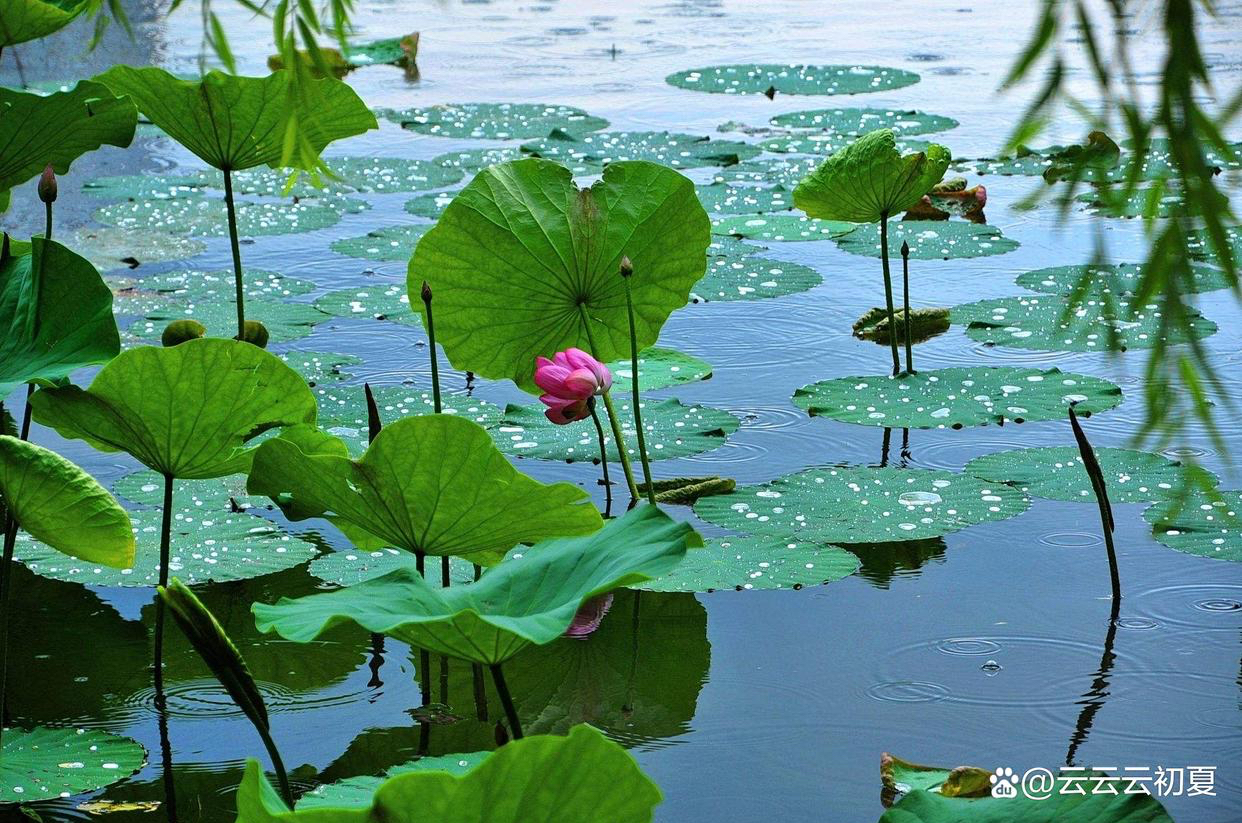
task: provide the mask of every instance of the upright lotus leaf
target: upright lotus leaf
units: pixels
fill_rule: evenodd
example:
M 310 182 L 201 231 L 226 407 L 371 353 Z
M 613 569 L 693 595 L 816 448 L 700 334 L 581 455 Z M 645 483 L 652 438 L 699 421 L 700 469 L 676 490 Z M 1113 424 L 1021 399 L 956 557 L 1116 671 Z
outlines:
M 489 434 L 474 422 L 447 414 L 403 418 L 385 426 L 359 461 L 349 460 L 344 442 L 301 427 L 264 443 L 257 451 L 248 485 L 251 493 L 264 494 L 280 502 L 293 517 L 304 517 L 327 513 L 361 549 L 389 546 L 438 556 L 457 555 L 485 565 L 496 564 L 512 546 L 545 538 L 588 534 L 599 529 L 602 521 L 585 492 L 569 483 L 543 484 L 517 471 L 495 447 Z
M 102 451 L 126 451 L 148 467 L 164 475 L 184 479 L 211 478 L 248 470 L 254 450 L 245 444 L 256 435 L 273 428 L 315 422 L 316 399 L 301 377 L 277 357 L 248 343 L 219 338 L 194 339 L 171 348 L 144 347 L 127 350 L 102 369 L 86 391 L 74 386 L 40 390 L 32 399 L 34 418 L 69 438 L 83 439 Z
M 91 81 L 81 81 L 71 90 L 43 95 L 0 87 L 0 201 L 4 200 L 7 190 L 40 174 L 50 163 L 58 174 L 64 174 L 78 157 L 105 144 L 126 148 L 132 142 L 137 122 L 137 109 L 128 98 L 115 96 L 105 85 Z M 10 6 L 53 6 L 33 0 L 3 0 L 0 28 L 0 40 L 9 21 Z
M 653 345 L 670 312 L 685 305 L 693 285 L 704 276 L 710 224 L 690 181 L 671 169 L 638 160 L 607 165 L 602 180 L 585 189 L 577 189 L 570 171 L 554 162 L 532 158 L 485 168 L 449 205 L 438 222 L 420 241 L 409 264 L 408 288 L 413 295 L 426 280 L 435 291 L 437 337 L 454 368 L 493 378 L 511 378 L 527 391 L 535 391 L 533 372 L 536 357 L 578 346 L 605 363 L 629 355 L 630 341 L 623 279 L 619 275 L 620 259 L 627 255 L 633 264 L 632 288 L 638 348 Z
M 0 261 L 0 402 L 19 384 L 29 382 L 50 383 L 60 381 L 82 366 L 107 362 L 120 351 L 120 342 L 112 308 L 112 292 L 89 262 L 58 243 L 34 237 L 30 253 L 10 256 Z
M 156 67 L 113 66 L 97 78 L 115 92 L 131 97 L 141 112 L 174 139 L 213 167 L 234 171 L 259 166 L 281 167 L 290 98 L 294 95 L 292 72 L 283 69 L 265 77 L 243 77 L 212 70 L 199 81 L 187 81 Z M 303 98 L 314 100 L 314 108 L 304 106 L 294 109 L 299 131 L 317 151 L 336 140 L 355 135 L 378 127 L 374 116 L 350 86 L 334 79 L 310 80 L 316 92 Z
M 13 45 L 44 37 L 65 27 L 92 5 L 88 0 L 16 0 L 0 0 L 0 49 Z
M 63 553 L 90 562 L 121 568 L 131 567 L 134 559 L 135 541 L 129 517 L 108 491 L 76 465 L 50 450 L 10 436 L 0 436 L 0 502 L 21 528 L 37 539 Z
M 587 725 L 578 725 L 565 737 L 544 735 L 511 741 L 463 774 L 435 771 L 414 771 L 392 777 L 377 790 L 370 808 L 339 809 L 318 807 L 296 812 L 288 809 L 265 778 L 258 761 L 249 761 L 237 796 L 238 823 L 476 823 L 563 823 L 567 821 L 606 821 L 610 823 L 649 823 L 662 794 L 621 746 Z
M 1174 823 L 1160 802 L 1149 794 L 1125 793 L 1129 781 L 1115 778 L 1098 787 L 1091 772 L 1082 770 L 1058 778 L 1049 796 L 1029 797 L 1015 787 L 1016 797 L 952 797 L 922 789 L 911 791 L 881 817 L 878 823 Z M 1064 780 L 1073 780 L 1066 792 Z
M 310 642 L 334 625 L 348 621 L 426 650 L 482 664 L 499 665 L 530 644 L 543 645 L 559 638 L 570 625 L 580 605 L 591 597 L 669 573 L 682 558 L 696 534 L 688 524 L 672 520 L 655 506 L 642 505 L 591 535 L 545 541 L 515 554 L 470 585 L 439 589 L 408 568 L 343 589 L 294 599 L 283 598 L 275 605 L 258 603 L 253 606 L 259 628 L 297 642 Z

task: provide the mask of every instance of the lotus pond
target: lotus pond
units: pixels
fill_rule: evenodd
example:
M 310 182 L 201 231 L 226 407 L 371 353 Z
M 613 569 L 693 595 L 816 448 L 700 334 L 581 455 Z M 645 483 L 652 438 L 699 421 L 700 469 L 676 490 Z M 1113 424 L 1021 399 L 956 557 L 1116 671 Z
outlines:
M 1044 4 L 734 2 L 730 0 L 356 2 L 342 83 L 279 67 L 268 22 L 239 4 L 123 4 L 134 32 L 79 19 L 39 40 L 13 33 L 63 23 L 74 3 L 0 0 L 0 196 L 11 186 L 0 266 L 0 504 L 6 523 L 7 677 L 0 680 L 0 820 L 230 821 L 752 821 L 1242 821 L 1242 485 L 1237 286 L 1209 231 L 1191 236 L 1179 301 L 1161 302 L 1142 288 L 1152 225 L 1177 218 L 1183 197 L 1157 183 L 1179 160 L 1159 139 L 1140 152 L 1070 118 L 1052 123 L 1031 151 L 1000 151 L 1042 81 L 1036 76 L 998 93 Z M 1162 391 L 1147 357 L 1202 350 L 1222 385 L 1211 420 L 1181 411 L 1171 436 L 1140 441 Z M 1242 83 L 1241 4 L 1200 19 L 1197 36 L 1214 83 L 1231 94 Z M 1037 799 L 991 797 L 998 774 L 1101 772 L 1102 792 Z M 1242 178 L 1237 126 L 1206 151 L 1227 214 Z M 1134 37 L 1136 87 L 1158 85 L 1162 42 Z M 1123 792 L 1125 769 L 1153 778 L 1182 770 L 1181 791 Z M 1068 86 L 1089 101 L 1088 70 L 1070 60 Z M 239 74 L 200 74 L 220 61 L 219 30 Z M 1157 30 L 1148 12 L 1130 11 L 1133 35 Z M 1231 216 L 1223 242 L 1242 255 L 1242 229 Z M 332 174 L 288 176 L 321 156 Z M 1067 207 L 1031 195 L 1062 186 Z M 1086 185 L 1056 183 L 1070 166 Z

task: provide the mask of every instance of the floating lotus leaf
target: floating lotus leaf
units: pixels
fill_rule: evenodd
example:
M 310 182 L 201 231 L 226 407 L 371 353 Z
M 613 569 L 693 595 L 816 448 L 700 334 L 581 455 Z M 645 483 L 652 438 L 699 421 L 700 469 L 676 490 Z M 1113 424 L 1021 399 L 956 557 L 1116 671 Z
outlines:
M 731 494 L 702 498 L 693 509 L 704 520 L 738 531 L 793 540 L 845 544 L 916 540 L 945 535 L 979 523 L 1008 519 L 1024 512 L 1030 503 L 1022 493 L 1006 485 L 950 472 L 918 469 L 854 467 L 826 467 L 805 470 L 762 485 L 740 488 Z
M 916 789 L 930 791 L 949 797 L 982 797 L 990 794 L 994 772 L 975 767 L 961 766 L 952 769 L 918 764 L 903 760 L 885 752 L 881 758 L 881 777 L 886 800 L 889 793 L 902 794 Z
M 315 421 L 316 408 L 313 396 L 301 377 L 272 354 L 247 343 L 219 338 L 192 340 L 171 348 L 141 347 L 125 351 L 98 372 L 87 391 L 74 386 L 39 390 L 32 400 L 35 420 L 69 438 L 79 438 L 106 452 L 127 451 L 146 466 L 166 475 L 183 479 L 212 478 L 248 470 L 252 453 L 245 443 L 267 429 Z
M 406 68 L 414 66 L 417 54 L 419 38 L 418 32 L 398 37 L 381 39 L 365 43 L 347 44 L 344 50 L 344 56 L 353 67 L 382 64 Z
M 4 13 L 0 17 L 0 49 L 44 37 L 65 27 L 93 5 L 83 0 L 56 0 L 49 2 L 42 0 L 6 0 L 1 7 Z
M 58 174 L 65 174 L 78 157 L 105 144 L 126 148 L 132 142 L 137 120 L 137 111 L 129 99 L 115 96 L 102 84 L 82 80 L 72 90 L 43 95 L 0 87 L 0 212 L 7 203 L 8 190 L 38 175 L 50 164 Z M 49 10 L 62 8 L 35 0 L 5 0 L 0 28 L 0 49 L 5 46 L 5 31 L 22 23 L 20 19 L 9 22 L 10 13 L 18 15 L 39 8 Z M 80 10 L 90 4 L 83 2 L 73 8 Z
M 822 157 L 778 156 L 752 159 L 734 165 L 712 170 L 713 182 L 723 182 L 752 185 L 779 185 L 791 190 L 822 163 Z
M 915 308 L 910 311 L 911 329 L 910 337 L 914 343 L 923 342 L 947 331 L 950 327 L 950 310 L 943 308 Z M 889 344 L 891 332 L 887 311 L 881 307 L 873 307 L 863 314 L 852 326 L 854 336 L 883 345 Z M 905 340 L 905 323 L 906 313 L 904 308 L 896 310 L 894 318 L 898 343 Z
M 821 95 L 854 94 L 893 90 L 919 83 L 919 76 L 912 72 L 880 66 L 855 65 L 738 64 L 712 66 L 675 73 L 666 77 L 666 82 L 677 87 L 698 91 L 733 94 L 768 94 L 773 88 L 777 93 L 799 95 Z
M 98 221 L 122 229 L 144 232 L 149 231 L 210 237 L 228 236 L 227 214 L 221 203 L 213 198 L 185 198 L 120 202 L 100 208 L 93 215 Z M 348 198 L 337 198 L 330 200 L 274 203 L 238 200 L 235 205 L 239 237 L 269 236 L 312 231 L 335 225 L 344 213 L 358 213 L 368 207 L 364 201 Z
M 709 261 L 707 275 L 697 283 L 691 295 L 692 302 L 755 300 L 781 296 L 811 290 L 823 281 L 818 271 L 802 264 L 750 255 L 713 257 Z
M 30 253 L 12 255 L 0 261 L 0 402 L 22 383 L 37 382 L 45 384 L 61 381 L 82 366 L 107 362 L 118 353 L 120 345 L 116 324 L 112 314 L 112 292 L 89 262 L 58 243 L 35 237 Z
M 128 327 L 126 332 L 140 339 L 159 340 L 165 328 L 172 321 L 189 318 L 203 324 L 213 336 L 235 336 L 237 311 L 235 300 L 208 298 L 202 301 L 176 302 L 165 305 L 152 305 L 143 312 L 143 316 Z M 246 317 L 261 322 L 269 332 L 271 342 L 286 342 L 302 338 L 310 334 L 314 326 L 327 320 L 328 316 L 310 304 L 285 302 L 273 299 L 246 298 Z
M 525 158 L 527 154 L 516 147 L 496 147 L 453 151 L 434 157 L 433 162 L 451 169 L 459 169 L 471 174 L 489 166 Z M 557 158 L 576 176 L 587 176 L 601 174 L 604 167 L 602 163 L 592 159 L 573 160 L 565 158 Z
M 1186 245 L 1194 259 L 1215 263 L 1219 262 L 1207 235 L 1199 229 L 1188 233 Z M 1225 226 L 1225 241 L 1231 247 L 1233 258 L 1236 261 L 1242 260 L 1242 226 Z
M 716 234 L 779 242 L 812 241 L 836 238 L 855 229 L 855 224 L 841 221 L 816 219 L 793 213 L 789 214 L 739 215 L 720 217 L 712 221 L 712 232 Z
M 363 386 L 320 386 L 316 392 L 320 406 L 319 425 L 325 431 L 345 441 L 352 453 L 362 453 L 367 448 L 369 427 L 368 415 Z M 403 386 L 373 387 L 373 394 L 380 417 L 385 425 L 406 417 L 434 414 L 434 399 L 431 391 Z M 475 423 L 485 428 L 491 428 L 500 422 L 503 413 L 500 407 L 472 397 L 460 395 L 443 395 L 442 400 L 442 413 L 457 416 Z
M 381 577 L 400 568 L 416 569 L 416 557 L 408 552 L 390 547 L 373 551 L 346 549 L 323 554 L 312 562 L 308 568 L 309 573 L 324 581 L 348 586 Z M 450 561 L 450 580 L 452 585 L 466 584 L 474 581 L 474 566 L 468 561 L 454 556 Z M 438 586 L 441 579 L 439 565 L 428 560 L 426 580 L 431 586 Z
M 962 471 L 992 481 L 1010 484 L 1035 497 L 1076 502 L 1095 502 L 1096 496 L 1077 447 L 1044 447 L 1019 449 L 983 455 L 968 462 Z M 1113 503 L 1146 502 L 1167 499 L 1181 492 L 1188 478 L 1186 466 L 1158 455 L 1120 448 L 1095 448 L 1095 454 L 1103 472 L 1109 499 Z
M 894 221 L 889 222 L 888 239 L 890 257 L 900 259 L 902 243 L 908 243 L 911 259 L 961 259 L 1005 254 L 1019 248 L 1019 242 L 1003 236 L 999 229 L 989 225 L 958 221 Z M 880 230 L 878 224 L 863 224 L 848 233 L 835 237 L 840 249 L 850 253 L 874 257 L 881 257 Z
M 436 220 L 456 195 L 456 191 L 449 192 L 432 192 L 421 194 L 407 201 L 404 206 L 405 211 L 411 214 Z
M 578 346 L 607 363 L 630 352 L 630 334 L 620 262 L 627 255 L 633 263 L 632 287 L 637 344 L 641 349 L 654 344 L 669 313 L 685 305 L 691 288 L 704 274 L 709 225 L 688 178 L 652 163 L 614 163 L 606 169 L 602 180 L 587 189 L 578 189 L 566 168 L 540 159 L 527 159 L 485 169 L 462 191 L 420 243 L 409 265 L 407 288 L 416 295 L 424 280 L 434 289 L 437 339 L 455 368 L 493 378 L 508 378 L 532 392 L 535 357 Z
M 853 423 L 898 428 L 959 428 L 966 426 L 1044 420 L 1064 420 L 1071 402 L 1081 417 L 1112 408 L 1122 403 L 1121 389 L 1107 380 L 1053 369 L 1006 367 L 970 367 L 929 370 L 898 376 L 854 376 L 826 380 L 800 388 L 794 393 L 793 402 L 810 414 Z
M 496 139 L 526 139 L 546 136 L 555 129 L 570 134 L 580 134 L 597 131 L 608 126 L 608 121 L 573 107 L 562 105 L 518 103 L 464 103 L 385 111 L 383 116 L 409 130 L 424 134 L 442 137 Z
M 1174 823 L 1158 800 L 1147 794 L 1125 793 L 1130 784 L 1128 778 L 1106 781 L 1098 793 L 1092 790 L 1097 784 L 1089 771 L 1077 770 L 1056 780 L 1049 796 L 1032 799 L 1020 791 L 1012 798 L 986 796 L 975 798 L 952 797 L 920 789 L 909 792 L 880 818 L 879 823 Z
M 710 451 L 723 445 L 727 436 L 738 429 L 738 419 L 726 411 L 698 405 L 686 405 L 675 399 L 643 401 L 642 413 L 647 448 L 650 460 L 671 459 Z M 508 454 L 572 462 L 582 460 L 598 460 L 600 451 L 597 433 L 591 418 L 565 425 L 556 425 L 547 420 L 541 406 L 518 406 L 512 404 L 506 407 L 503 418 L 491 434 L 499 447 Z M 615 402 L 628 454 L 637 459 L 636 429 L 630 410 L 630 403 L 617 398 Z M 610 429 L 604 424 L 605 442 L 610 455 L 614 452 Z
M 333 79 L 297 80 L 310 86 L 295 91 L 292 71 L 277 71 L 266 77 L 245 77 L 213 71 L 194 81 L 183 80 L 159 68 L 116 65 L 96 78 L 116 93 L 129 96 L 141 112 L 176 141 L 214 168 L 237 171 L 263 165 L 274 168 L 283 165 L 287 120 L 291 115 L 296 118 L 298 133 L 316 153 L 335 140 L 356 135 L 378 127 L 374 116 L 349 85 Z M 301 155 L 296 153 L 290 162 L 298 165 Z M 223 214 L 219 201 L 210 205 Z
M 277 356 L 304 378 L 312 388 L 320 384 L 340 381 L 351 376 L 348 372 L 342 371 L 343 368 L 358 366 L 363 363 L 362 358 L 350 354 L 317 352 L 311 351 L 294 350 L 278 353 Z
M 1167 218 L 1184 207 L 1184 199 L 1180 194 L 1164 186 L 1138 187 L 1130 196 L 1125 196 L 1123 190 L 1105 186 L 1100 186 L 1091 191 L 1082 193 L 1075 198 L 1078 202 L 1085 204 L 1088 211 L 1110 217 L 1127 218 L 1139 217 L 1156 218 Z
M 139 281 L 142 288 L 169 294 L 179 299 L 199 301 L 234 299 L 236 287 L 233 272 L 229 270 L 208 271 L 192 270 L 176 270 L 145 276 Z M 243 274 L 243 291 L 246 299 L 283 298 L 304 295 L 314 290 L 317 286 L 311 281 L 286 276 L 276 272 L 259 269 L 247 269 Z
M 71 233 L 69 246 L 103 272 L 124 268 L 135 269 L 142 265 L 184 260 L 194 257 L 206 250 L 206 244 L 199 239 L 158 232 L 132 231 L 111 227 L 78 228 Z
M 789 153 L 822 155 L 832 155 L 846 148 L 859 138 L 855 135 L 826 132 L 814 132 L 773 136 L 759 141 L 759 145 L 763 150 L 778 153 Z M 928 141 L 910 138 L 901 138 L 893 144 L 899 153 L 925 151 L 932 145 Z
M 780 185 L 770 188 L 759 188 L 751 186 L 732 186 L 722 182 L 695 188 L 699 197 L 709 215 L 728 214 L 743 214 L 777 212 L 793 209 L 792 193 Z
M 806 129 L 815 129 L 842 134 L 857 136 L 879 129 L 890 129 L 897 135 L 924 134 L 954 129 L 959 123 L 953 118 L 911 110 L 901 110 L 877 108 L 855 108 L 841 107 L 794 111 L 774 116 L 770 120 L 772 125 L 785 128 Z
M 754 157 L 761 151 L 758 147 L 744 142 L 716 140 L 700 135 L 661 131 L 615 131 L 572 136 L 555 135 L 522 144 L 522 151 L 534 156 L 566 163 L 586 163 L 606 165 L 624 161 L 647 161 L 675 168 L 684 169 L 708 166 L 729 166 Z
M 124 779 L 139 771 L 146 763 L 146 750 L 135 740 L 95 730 L 36 727 L 31 729 L 9 728 L 4 731 L 3 747 L 0 751 L 0 805 L 37 803 L 92 791 Z M 21 816 L 19 810 L 12 813 Z
M 135 547 L 128 517 L 111 495 L 79 467 L 54 452 L 10 436 L 0 436 L 0 511 L 6 519 L 13 518 L 22 531 L 54 547 L 62 560 L 70 560 L 65 555 L 90 563 L 98 563 L 117 568 L 126 568 L 133 564 Z
M 659 347 L 652 347 L 639 352 L 639 389 L 644 392 L 709 379 L 712 375 L 712 368 L 710 364 L 699 358 L 671 349 Z M 613 391 L 619 394 L 630 391 L 633 376 L 631 359 L 626 357 L 607 365 L 613 376 Z
M 1164 502 L 1159 502 L 1145 510 L 1143 516 L 1152 526 L 1152 533 L 1156 540 L 1169 547 L 1189 554 L 1242 563 L 1242 518 L 1238 517 L 1242 509 L 1242 492 L 1231 490 L 1212 491 L 1194 490 Z
M 222 513 L 236 513 L 256 507 L 265 507 L 269 504 L 265 498 L 249 496 L 246 490 L 246 476 L 239 474 L 203 480 L 174 480 L 174 504 L 185 517 L 192 517 L 196 512 L 200 515 L 214 515 Z M 113 491 L 124 499 L 140 506 L 158 507 L 163 503 L 163 479 L 155 471 L 141 470 L 123 476 L 112 484 Z
M 422 236 L 433 227 L 429 224 L 414 224 L 388 227 L 370 232 L 364 236 L 340 239 L 331 244 L 332 251 L 348 256 L 379 261 L 405 261 L 409 259 Z
M 639 506 L 590 535 L 545 541 L 511 556 L 470 585 L 438 589 L 407 568 L 344 589 L 293 599 L 283 598 L 275 605 L 256 603 L 253 608 L 259 628 L 297 642 L 309 642 L 336 623 L 353 622 L 372 632 L 382 633 L 431 652 L 487 665 L 501 664 L 530 644 L 541 645 L 557 640 L 570 625 L 580 605 L 592 597 L 662 575 L 677 565 L 695 534 L 688 524 L 674 521 L 655 506 Z
M 770 538 L 726 537 L 707 541 L 705 548 L 690 550 L 678 566 L 661 578 L 639 584 L 638 588 L 659 591 L 705 592 L 719 590 L 799 589 L 803 587 L 831 583 L 853 574 L 860 567 L 856 556 L 839 547 Z
M 1071 302 L 1062 295 L 1028 295 L 1024 296 L 985 300 L 954 307 L 951 314 L 952 323 L 967 326 L 967 336 L 982 343 L 1018 348 L 1054 351 L 1123 351 L 1198 340 L 1217 332 L 1217 325 L 1189 306 L 1183 307 L 1185 321 L 1166 326 L 1160 304 L 1135 305 L 1122 296 Z
M 89 180 L 81 186 L 84 194 L 105 199 L 143 200 L 150 199 L 168 199 L 201 196 L 206 188 L 223 188 L 223 175 L 214 169 L 180 174 L 168 174 L 148 175 L 142 174 L 107 176 Z
M 712 234 L 710 238 L 710 242 L 707 249 L 708 258 L 729 257 L 743 257 L 755 254 L 769 247 L 749 243 L 743 238 L 731 235 Z
M 658 788 L 641 772 L 631 756 L 597 730 L 579 725 L 566 736 L 537 736 L 511 741 L 463 775 L 423 770 L 392 776 L 377 790 L 368 809 L 311 809 L 289 812 L 263 774 L 258 761 L 250 761 L 238 795 L 238 823 L 296 823 L 301 818 L 338 823 L 465 823 L 485 819 L 490 823 L 560 823 L 564 821 L 606 820 L 610 823 L 649 823 L 661 796 Z
M 315 301 L 315 307 L 320 311 L 333 316 L 380 320 L 386 320 L 421 327 L 419 316 L 412 310 L 404 283 L 377 282 L 372 285 L 341 289 L 324 294 Z
M 586 534 L 598 529 L 601 519 L 582 490 L 567 483 L 545 485 L 517 471 L 492 444 L 486 431 L 474 422 L 447 414 L 404 418 L 385 425 L 358 462 L 349 460 L 345 443 L 338 440 L 303 451 L 305 444 L 280 437 L 266 441 L 257 450 L 248 485 L 251 493 L 267 495 L 278 501 L 297 516 L 329 512 L 358 548 L 394 547 L 434 555 L 459 555 L 484 565 L 494 564 L 514 545 L 558 536 Z
M 1122 263 L 1109 265 L 1075 265 L 1051 267 L 1025 272 L 1016 279 L 1017 284 L 1032 291 L 1057 294 L 1071 294 L 1087 276 L 1085 294 L 1093 296 L 1130 294 L 1134 292 L 1144 275 L 1144 264 Z M 1192 280 L 1188 283 L 1181 283 L 1180 287 L 1184 293 L 1203 293 L 1231 287 L 1223 270 L 1210 266 L 1197 264 L 1192 266 Z
M 437 756 L 425 756 L 391 768 L 382 776 L 362 776 L 349 778 L 317 787 L 300 798 L 297 805 L 299 810 L 322 808 L 352 808 L 365 809 L 370 807 L 373 796 L 385 781 L 398 775 L 416 772 L 440 772 L 459 776 L 467 773 L 481 763 L 491 752 L 484 751 L 465 754 L 452 754 Z

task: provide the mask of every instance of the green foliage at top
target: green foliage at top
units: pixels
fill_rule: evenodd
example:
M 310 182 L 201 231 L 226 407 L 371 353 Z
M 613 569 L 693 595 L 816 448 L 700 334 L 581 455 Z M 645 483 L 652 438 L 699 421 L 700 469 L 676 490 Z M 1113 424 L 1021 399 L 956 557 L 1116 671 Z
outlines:
M 203 338 L 186 342 L 171 348 L 143 347 L 127 350 L 103 368 L 86 391 L 74 386 L 40 390 L 32 399 L 34 418 L 68 438 L 82 439 L 103 451 L 126 451 L 154 471 L 184 479 L 211 478 L 248 470 L 253 452 L 246 442 L 268 429 L 315 421 L 317 402 L 301 377 L 276 356 L 247 343 L 219 338 Z
M 105 144 L 126 147 L 132 142 L 137 122 L 137 111 L 130 99 L 115 96 L 101 83 L 81 80 L 73 89 L 44 96 L 0 87 L 0 211 L 7 200 L 7 190 L 40 174 L 49 163 L 58 174 L 64 174 L 78 157 Z M 2 16 L 7 20 L 7 7 Z
M 238 823 L 474 823 L 564 823 L 568 821 L 606 821 L 610 823 L 649 823 L 661 798 L 660 790 L 640 771 L 630 754 L 595 729 L 580 724 L 565 737 L 540 735 L 510 742 L 463 775 L 434 771 L 409 772 L 389 779 L 376 791 L 371 808 L 289 810 L 266 780 L 257 761 L 249 761 L 238 795 Z
M 112 310 L 112 293 L 89 262 L 58 243 L 34 237 L 30 253 L 10 256 L 0 261 L 0 402 L 18 385 L 27 382 L 51 383 L 61 381 L 81 366 L 106 362 L 120 351 L 120 341 Z
M 63 28 L 93 5 L 88 0 L 0 0 L 0 48 L 6 47 L 44 37 Z
M 624 283 L 618 271 L 623 255 L 633 262 L 632 288 L 637 341 L 640 349 L 653 344 L 670 312 L 685 305 L 692 287 L 704 275 L 710 226 L 691 181 L 674 171 L 645 161 L 609 164 L 601 181 L 585 189 L 576 188 L 569 170 L 553 162 L 534 158 L 496 165 L 481 171 L 447 208 L 438 222 L 420 241 L 410 262 L 407 287 L 415 295 L 426 280 L 434 291 L 436 335 L 453 367 L 491 378 L 508 378 L 532 392 L 535 358 L 578 346 L 606 363 L 630 354 Z
M 96 78 L 117 93 L 130 96 L 143 114 L 173 138 L 210 165 L 219 169 L 238 170 L 264 165 L 274 167 L 287 166 L 309 170 L 314 167 L 298 156 L 287 158 L 284 151 L 287 123 L 293 116 L 300 134 L 316 152 L 335 140 L 355 135 L 377 127 L 375 117 L 352 89 L 340 81 L 326 78 L 306 81 L 314 86 L 316 106 L 289 109 L 287 104 L 292 98 L 293 73 L 285 69 L 264 77 L 244 77 L 212 71 L 196 82 L 184 80 L 156 67 L 137 68 L 120 65 L 103 73 Z
M 841 151 L 831 156 L 794 189 L 794 204 L 812 217 L 863 223 L 874 222 L 913 207 L 943 176 L 950 161 L 950 151 L 939 144 L 930 144 L 926 151 L 903 156 L 898 152 L 893 130 L 881 129 L 865 135 Z
M 271 496 L 294 518 L 330 513 L 334 521 L 359 548 L 374 549 L 389 546 L 435 555 L 459 555 L 484 565 L 496 564 L 512 546 L 551 537 L 587 534 L 599 529 L 602 520 L 583 491 L 568 483 L 542 484 L 516 470 L 493 445 L 487 432 L 473 422 L 449 414 L 402 418 L 385 426 L 359 461 L 350 460 L 345 442 L 303 426 L 268 441 L 258 448 L 248 483 L 250 493 Z
M 134 561 L 135 541 L 128 516 L 112 496 L 90 476 L 77 466 L 54 452 L 10 436 L 0 436 L 0 507 L 16 520 L 18 525 L 37 539 L 65 554 L 91 562 L 122 568 L 130 567 Z
M 298 642 L 310 642 L 335 624 L 351 622 L 426 650 L 482 664 L 500 664 L 531 644 L 543 645 L 558 639 L 570 626 L 579 607 L 591 597 L 666 574 L 676 566 L 697 536 L 687 523 L 674 521 L 655 506 L 641 505 L 593 534 L 547 541 L 514 552 L 503 563 L 485 572 L 476 583 L 443 589 L 428 583 L 409 566 L 344 589 L 293 599 L 283 598 L 275 605 L 256 603 L 253 607 L 259 629 Z

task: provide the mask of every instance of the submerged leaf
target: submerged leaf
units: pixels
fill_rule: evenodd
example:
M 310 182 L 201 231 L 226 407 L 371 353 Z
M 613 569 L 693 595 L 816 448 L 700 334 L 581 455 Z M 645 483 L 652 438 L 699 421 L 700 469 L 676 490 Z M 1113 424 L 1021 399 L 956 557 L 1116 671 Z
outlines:
M 923 342 L 947 331 L 950 326 L 950 310 L 943 308 L 915 308 L 910 312 L 911 339 L 913 343 Z M 886 345 L 890 342 L 890 326 L 887 310 L 880 307 L 872 307 L 853 324 L 853 333 L 857 337 Z M 895 317 L 897 342 L 905 342 L 905 308 L 895 310 Z

